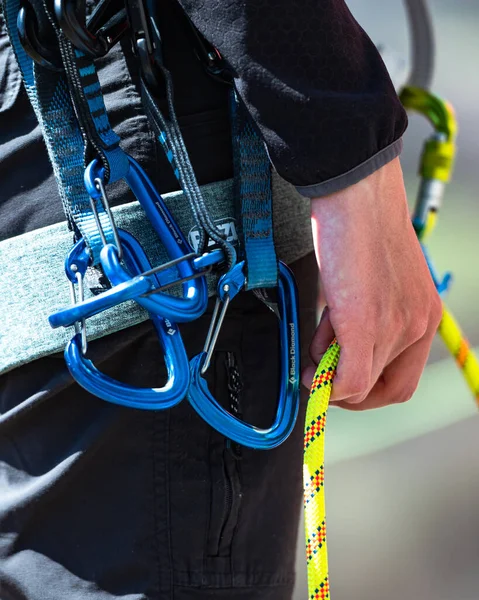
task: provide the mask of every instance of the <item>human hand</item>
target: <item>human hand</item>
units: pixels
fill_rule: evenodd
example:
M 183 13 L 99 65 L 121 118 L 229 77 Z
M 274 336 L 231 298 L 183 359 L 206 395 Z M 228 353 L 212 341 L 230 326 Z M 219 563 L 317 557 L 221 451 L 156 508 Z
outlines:
M 316 366 L 332 340 L 335 336 L 342 348 L 331 399 L 332 403 L 350 410 L 364 410 L 407 401 L 414 393 L 427 360 L 431 344 L 441 318 L 442 306 L 411 223 L 399 159 L 395 159 L 359 183 L 328 197 L 313 199 L 311 203 L 313 235 L 317 260 L 321 272 L 322 290 L 327 306 L 311 342 L 310 354 Z M 309 386 L 314 375 L 314 367 L 306 367 L 302 377 L 303 384 Z

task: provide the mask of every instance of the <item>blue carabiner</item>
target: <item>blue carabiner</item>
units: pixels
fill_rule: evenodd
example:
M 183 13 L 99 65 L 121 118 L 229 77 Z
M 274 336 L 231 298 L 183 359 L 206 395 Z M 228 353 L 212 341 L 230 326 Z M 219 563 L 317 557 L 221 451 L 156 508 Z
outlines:
M 192 249 L 177 226 L 161 197 L 139 164 L 128 155 L 128 170 L 124 178 L 145 212 L 164 246 L 171 260 L 182 259 L 192 253 Z M 178 261 L 177 268 L 182 279 L 191 278 L 183 283 L 183 297 L 175 297 L 163 292 L 158 292 L 141 300 L 141 304 L 149 311 L 176 322 L 187 322 L 198 319 L 206 310 L 208 299 L 206 277 L 198 277 L 190 258 Z M 123 284 L 127 287 L 131 281 L 131 276 L 123 267 L 118 253 L 119 249 L 112 245 L 102 253 L 102 265 L 113 286 Z M 85 173 L 85 186 L 93 201 L 103 198 L 104 189 L 97 184 L 104 181 L 104 169 L 99 159 L 94 159 L 87 167 Z
M 161 286 L 166 283 L 171 284 L 168 274 L 171 268 L 164 271 L 155 272 L 156 278 L 152 279 L 152 274 L 143 274 L 132 277 L 126 282 L 119 284 L 104 292 L 51 314 L 48 318 L 51 328 L 68 327 L 126 301 L 135 300 L 142 305 L 145 298 L 140 298 L 143 294 L 154 292 L 158 280 Z M 65 261 L 65 270 L 67 277 L 72 284 L 76 283 L 79 270 L 84 272 L 91 263 L 91 256 L 85 242 L 81 238 L 68 254 Z M 193 266 L 196 272 L 200 273 L 211 266 L 223 261 L 224 257 L 222 250 L 215 250 L 193 260 Z M 144 253 L 137 240 L 130 233 L 118 228 L 117 233 L 121 245 L 129 251 L 129 259 L 133 262 L 135 255 Z M 141 270 L 140 264 L 136 270 L 136 272 Z M 145 308 L 152 305 L 147 302 Z M 112 253 L 111 247 L 107 252 Z M 114 252 L 115 259 L 118 252 Z M 72 270 L 73 264 L 76 270 Z M 167 279 L 163 280 L 166 274 Z
M 279 262 L 278 297 L 280 336 L 281 375 L 279 396 L 276 417 L 271 427 L 267 429 L 261 429 L 242 421 L 221 407 L 212 395 L 203 376 L 211 355 L 211 348 L 217 338 L 218 326 L 213 334 L 210 329 L 205 351 L 190 360 L 191 380 L 188 395 L 188 400 L 201 417 L 215 429 L 226 437 L 242 445 L 257 449 L 271 449 L 281 444 L 290 434 L 296 422 L 299 406 L 300 352 L 298 320 L 298 300 L 296 284 L 293 274 L 284 263 Z M 221 278 L 218 285 L 218 296 L 225 302 L 218 321 L 220 325 L 224 317 L 225 305 L 245 285 L 244 273 L 241 283 L 238 279 L 238 268 L 243 267 L 243 262 L 239 264 Z
M 132 278 L 128 284 L 116 286 L 102 293 L 60 310 L 50 315 L 48 319 L 52 328 L 68 327 L 85 319 L 102 312 L 128 300 L 135 300 L 140 296 L 154 289 L 153 280 L 148 277 L 141 275 Z M 77 282 L 78 273 L 83 275 L 91 262 L 91 256 L 84 240 L 80 239 L 67 255 L 65 262 L 65 270 L 67 277 L 73 285 Z M 122 246 L 127 248 L 129 259 L 133 262 L 135 254 L 142 248 L 132 235 L 120 229 L 118 233 Z
M 177 404 L 186 396 L 190 379 L 188 359 L 179 330 L 173 322 L 154 315 L 150 315 L 157 332 L 164 353 L 168 379 L 166 384 L 161 388 L 139 388 L 122 383 L 100 372 L 83 354 L 81 335 L 77 333 L 65 348 L 65 361 L 72 376 L 81 386 L 91 393 L 109 402 L 132 408 L 152 410 L 167 409 Z M 126 265 L 134 274 L 149 270 L 151 266 L 140 244 L 131 235 L 121 231 L 122 248 Z M 84 274 L 88 265 L 86 260 L 75 260 L 84 255 L 85 242 L 80 241 L 69 255 L 72 261 L 77 261 L 67 266 L 67 272 L 77 277 L 77 273 Z M 75 269 L 70 268 L 75 263 Z

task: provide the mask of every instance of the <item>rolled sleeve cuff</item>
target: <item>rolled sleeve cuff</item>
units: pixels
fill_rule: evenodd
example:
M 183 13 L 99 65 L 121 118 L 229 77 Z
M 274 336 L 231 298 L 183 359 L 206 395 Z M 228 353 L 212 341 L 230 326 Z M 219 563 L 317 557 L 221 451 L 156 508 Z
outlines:
M 403 147 L 403 140 L 400 138 L 383 149 L 369 159 L 343 174 L 323 182 L 306 186 L 295 186 L 298 192 L 305 197 L 310 198 L 324 197 L 342 190 L 355 184 L 364 179 L 400 155 Z

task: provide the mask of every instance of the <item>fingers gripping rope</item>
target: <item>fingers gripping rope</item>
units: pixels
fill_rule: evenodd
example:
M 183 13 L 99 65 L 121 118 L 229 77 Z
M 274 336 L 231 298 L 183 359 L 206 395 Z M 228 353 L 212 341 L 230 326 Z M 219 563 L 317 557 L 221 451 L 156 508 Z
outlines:
M 308 577 L 309 600 L 330 600 L 326 533 L 324 486 L 324 436 L 327 411 L 334 377 L 339 359 L 340 351 L 338 343 L 334 340 L 323 357 L 316 371 L 311 388 L 307 409 L 304 436 L 304 456 L 303 469 L 306 553 Z

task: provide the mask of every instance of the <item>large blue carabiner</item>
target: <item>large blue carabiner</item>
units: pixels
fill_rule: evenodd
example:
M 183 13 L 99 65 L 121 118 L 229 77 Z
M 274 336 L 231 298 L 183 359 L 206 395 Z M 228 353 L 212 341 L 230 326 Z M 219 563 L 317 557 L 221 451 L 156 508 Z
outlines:
M 195 320 L 201 316 L 207 308 L 208 294 L 205 276 L 199 277 L 192 264 L 193 252 L 168 210 L 161 196 L 157 191 L 140 165 L 128 155 L 128 170 L 124 178 L 145 212 L 172 260 L 178 259 L 177 268 L 181 278 L 187 280 L 183 284 L 183 297 L 176 297 L 163 292 L 157 292 L 139 301 L 148 311 L 176 322 L 187 322 Z M 113 285 L 123 284 L 127 287 L 132 280 L 131 275 L 121 264 L 120 249 L 112 245 L 102 252 L 101 262 L 106 274 Z M 104 169 L 99 159 L 94 159 L 87 167 L 85 173 L 85 185 L 93 201 L 101 200 L 107 202 L 103 185 L 104 177 Z
M 278 297 L 280 336 L 281 375 L 279 396 L 276 417 L 271 427 L 267 429 L 261 429 L 242 421 L 222 408 L 212 395 L 203 376 L 211 358 L 211 353 L 229 301 L 245 286 L 245 277 L 243 271 L 244 263 L 239 263 L 221 278 L 218 284 L 218 299 L 223 302 L 223 307 L 218 317 L 219 308 L 215 308 L 212 323 L 217 323 L 216 327 L 211 326 L 205 346 L 205 350 L 190 361 L 191 381 L 188 396 L 188 400 L 201 417 L 215 429 L 228 438 L 242 445 L 257 449 L 271 449 L 281 444 L 290 434 L 296 422 L 299 405 L 300 355 L 298 321 L 298 301 L 296 284 L 292 273 L 284 263 L 279 262 Z
M 82 335 L 78 332 L 68 344 L 65 350 L 65 361 L 72 376 L 81 386 L 94 395 L 113 403 L 132 408 L 154 410 L 169 408 L 177 404 L 186 396 L 190 379 L 188 359 L 180 333 L 175 323 L 154 315 L 150 315 L 157 332 L 163 350 L 168 377 L 167 383 L 161 388 L 139 388 L 122 383 L 100 372 L 84 354 Z M 121 231 L 121 239 L 125 262 L 129 270 L 134 274 L 150 270 L 151 266 L 140 244 L 131 235 Z M 84 241 L 80 240 L 69 254 L 66 267 L 67 274 L 70 280 L 83 276 L 88 265 L 86 247 Z M 140 281 L 146 278 L 136 278 Z M 141 291 L 141 285 L 136 291 Z

